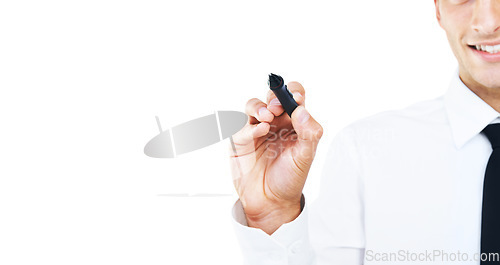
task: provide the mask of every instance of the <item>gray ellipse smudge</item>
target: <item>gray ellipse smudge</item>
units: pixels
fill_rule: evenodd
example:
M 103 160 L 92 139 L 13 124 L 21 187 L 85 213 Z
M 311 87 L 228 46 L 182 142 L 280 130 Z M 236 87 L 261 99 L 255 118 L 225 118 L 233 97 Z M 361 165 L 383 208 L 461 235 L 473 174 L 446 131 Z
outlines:
M 248 121 L 248 116 L 244 113 L 237 111 L 218 111 L 219 120 L 222 137 L 223 140 L 231 136 L 243 128 Z
M 212 114 L 192 120 L 176 126 L 171 129 L 173 136 L 176 154 L 178 155 L 190 152 L 211 145 L 220 141 L 219 132 L 216 115 Z
M 175 158 L 175 153 L 174 153 L 169 130 L 166 130 L 161 133 L 150 140 L 146 145 L 144 149 L 144 153 L 148 156 L 155 158 Z
M 177 155 L 183 154 L 203 148 L 218 142 L 222 139 L 228 138 L 243 128 L 248 120 L 248 116 L 244 113 L 237 111 L 218 111 L 217 113 L 219 120 L 218 124 L 216 115 L 212 114 L 183 123 L 163 132 L 156 136 L 147 143 L 144 149 L 144 153 L 148 156 L 156 158 L 173 158 Z M 220 136 L 219 134 L 220 127 Z

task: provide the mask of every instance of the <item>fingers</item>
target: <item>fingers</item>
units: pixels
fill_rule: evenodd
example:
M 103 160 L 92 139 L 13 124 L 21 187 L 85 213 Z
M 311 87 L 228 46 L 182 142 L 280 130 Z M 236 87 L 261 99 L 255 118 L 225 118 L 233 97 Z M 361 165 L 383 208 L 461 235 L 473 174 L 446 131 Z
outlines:
M 268 134 L 271 128 L 269 123 L 261 123 L 257 124 L 248 124 L 244 126 L 241 130 L 232 136 L 232 140 L 235 146 L 231 146 L 233 156 L 240 156 L 246 154 L 251 153 L 255 151 L 255 143 L 257 138 L 264 136 Z
M 295 151 L 295 156 L 297 159 L 298 164 L 309 165 L 312 160 L 313 160 L 318 143 L 323 134 L 323 128 L 309 113 L 303 106 L 298 106 L 292 114 L 291 118 L 293 127 L 297 135 L 298 142 L 297 147 Z
M 257 98 L 253 98 L 248 101 L 246 105 L 245 110 L 246 114 L 250 117 L 248 124 L 243 127 L 240 131 L 233 135 L 233 139 L 234 143 L 240 146 L 247 146 L 245 145 L 253 146 L 255 137 L 256 139 L 265 135 L 269 132 L 270 128 L 270 124 L 269 123 L 273 121 L 274 115 L 267 109 L 267 105 Z
M 303 106 L 298 106 L 292 114 L 291 121 L 292 119 L 292 124 L 294 129 L 297 133 L 299 140 L 308 141 L 319 141 L 322 135 L 323 131 L 322 127 L 309 113 Z
M 276 117 L 281 115 L 284 111 L 279 101 L 270 89 L 267 97 L 268 103 L 267 104 L 256 98 L 250 99 L 247 103 L 245 109 L 246 114 L 249 115 L 249 123 L 241 130 L 233 136 L 234 142 L 240 146 L 249 145 L 257 138 L 264 136 L 270 132 L 270 124 Z M 301 84 L 297 82 L 291 82 L 286 85 L 292 94 L 295 100 L 300 106 L 304 106 L 304 97 L 305 91 Z M 288 124 L 291 122 L 288 119 Z
M 275 97 L 269 101 L 268 102 L 268 108 L 271 113 L 276 116 L 280 116 L 284 111 L 284 110 L 281 104 L 278 99 L 274 96 L 273 92 L 270 90 L 269 92 Z
M 305 91 L 303 87 L 300 83 L 296 82 L 289 82 L 287 85 L 288 90 L 292 93 L 294 100 L 298 103 L 296 104 L 304 106 L 305 104 Z M 268 109 L 276 116 L 280 116 L 284 111 L 284 110 L 279 101 L 271 90 L 269 90 L 267 96 Z
M 244 126 L 241 130 L 232 136 L 235 143 L 240 144 L 238 145 L 243 145 L 251 143 L 253 144 L 254 143 L 254 139 L 257 138 L 261 137 L 269 133 L 270 128 L 270 124 L 268 123 L 260 123 L 258 124 L 248 124 Z
M 269 111 L 266 104 L 260 100 L 256 98 L 252 98 L 254 99 L 251 99 L 247 102 L 245 110 L 246 114 L 250 116 L 250 118 L 254 117 L 253 121 L 257 120 L 259 122 L 265 122 L 269 123 L 270 122 L 274 119 L 274 115 Z M 250 119 L 250 123 L 254 123 L 256 122 L 252 122 L 252 119 Z

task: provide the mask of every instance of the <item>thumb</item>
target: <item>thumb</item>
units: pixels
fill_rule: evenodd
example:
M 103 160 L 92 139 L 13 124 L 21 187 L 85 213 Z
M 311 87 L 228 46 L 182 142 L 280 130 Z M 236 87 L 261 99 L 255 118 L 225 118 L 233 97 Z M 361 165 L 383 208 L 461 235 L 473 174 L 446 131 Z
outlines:
M 323 133 L 323 128 L 309 113 L 303 106 L 298 106 L 293 112 L 291 117 L 292 125 L 294 129 L 297 134 L 297 141 L 296 150 L 294 150 L 294 157 L 296 157 L 298 161 L 307 164 L 305 165 L 310 165 L 314 157 L 316 150 L 316 148 Z

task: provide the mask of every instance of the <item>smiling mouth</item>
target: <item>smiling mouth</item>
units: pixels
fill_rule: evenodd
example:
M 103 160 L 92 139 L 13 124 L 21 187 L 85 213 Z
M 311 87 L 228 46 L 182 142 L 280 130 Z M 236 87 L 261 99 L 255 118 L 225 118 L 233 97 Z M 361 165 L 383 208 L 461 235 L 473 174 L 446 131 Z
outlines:
M 500 53 L 500 44 L 498 45 L 491 46 L 487 45 L 469 45 L 469 47 L 478 51 L 484 52 L 492 54 L 495 54 Z

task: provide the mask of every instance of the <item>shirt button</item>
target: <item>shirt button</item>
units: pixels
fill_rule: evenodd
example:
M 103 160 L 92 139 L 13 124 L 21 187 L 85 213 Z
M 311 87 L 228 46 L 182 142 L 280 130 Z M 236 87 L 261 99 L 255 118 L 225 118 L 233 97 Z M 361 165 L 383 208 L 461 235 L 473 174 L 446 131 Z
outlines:
M 299 253 L 302 246 L 302 241 L 299 240 L 299 241 L 294 242 L 289 248 L 289 250 L 291 254 L 295 254 Z

